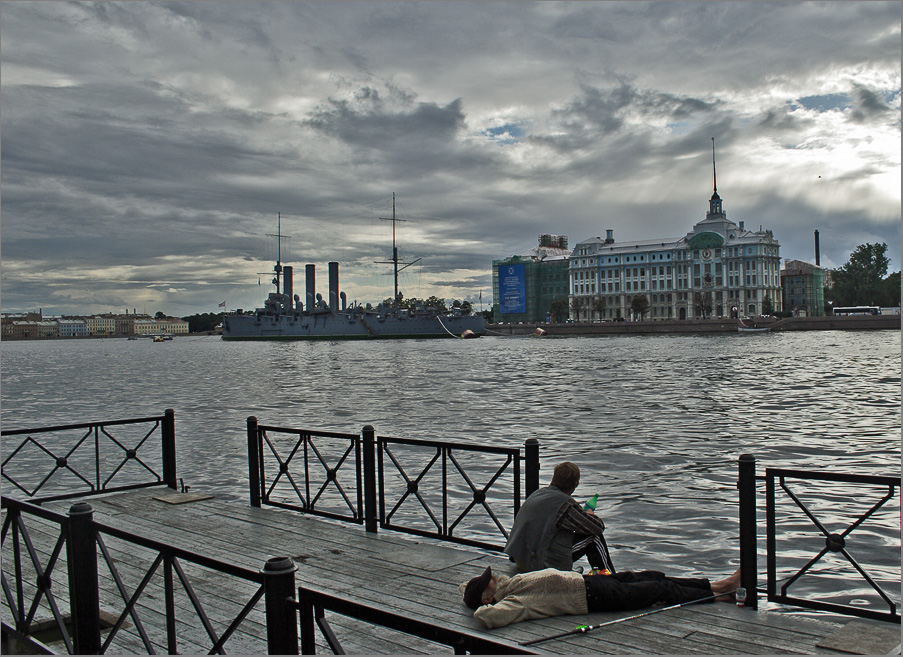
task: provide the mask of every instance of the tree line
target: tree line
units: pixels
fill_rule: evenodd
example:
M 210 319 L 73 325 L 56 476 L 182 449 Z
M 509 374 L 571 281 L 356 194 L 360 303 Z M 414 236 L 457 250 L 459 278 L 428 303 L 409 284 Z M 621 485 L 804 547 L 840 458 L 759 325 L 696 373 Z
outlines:
M 901 305 L 901 275 L 900 271 L 887 275 L 889 264 L 886 243 L 867 243 L 858 246 L 851 254 L 848 262 L 832 272 L 833 285 L 824 289 L 826 305 L 837 307 L 848 306 L 864 306 L 897 307 Z

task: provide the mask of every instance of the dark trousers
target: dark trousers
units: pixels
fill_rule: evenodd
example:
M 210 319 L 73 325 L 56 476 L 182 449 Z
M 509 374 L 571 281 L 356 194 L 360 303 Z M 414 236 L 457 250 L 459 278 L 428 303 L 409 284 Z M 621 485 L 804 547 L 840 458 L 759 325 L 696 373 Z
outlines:
M 580 558 L 585 555 L 591 567 L 600 569 L 604 568 L 609 570 L 612 574 L 616 571 L 609 553 L 604 537 L 587 535 L 575 534 L 573 539 L 572 556 L 572 561 L 576 562 Z
M 667 577 L 662 572 L 654 571 L 627 572 L 602 575 L 584 576 L 588 608 L 589 612 L 628 611 L 648 607 L 656 604 L 673 605 L 709 597 L 713 595 L 708 579 L 681 578 Z

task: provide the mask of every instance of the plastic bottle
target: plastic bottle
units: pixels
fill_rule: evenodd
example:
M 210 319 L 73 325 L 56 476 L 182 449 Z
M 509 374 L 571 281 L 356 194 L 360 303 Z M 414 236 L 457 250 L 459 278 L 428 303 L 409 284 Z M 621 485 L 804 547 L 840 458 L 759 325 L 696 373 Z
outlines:
M 598 494 L 596 494 L 586 502 L 583 507 L 584 511 L 591 510 L 595 511 L 597 504 L 598 498 Z

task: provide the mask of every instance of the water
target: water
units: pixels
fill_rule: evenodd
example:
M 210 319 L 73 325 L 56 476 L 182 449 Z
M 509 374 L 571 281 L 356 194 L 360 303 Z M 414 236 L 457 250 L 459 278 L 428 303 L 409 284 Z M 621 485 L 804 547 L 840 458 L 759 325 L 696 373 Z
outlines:
M 576 497 L 600 494 L 599 511 L 607 525 L 606 535 L 619 569 L 655 568 L 678 574 L 727 575 L 738 566 L 736 464 L 740 453 L 754 454 L 762 475 L 766 466 L 884 475 L 900 475 L 900 332 L 828 332 L 733 334 L 538 339 L 489 336 L 478 340 L 347 342 L 226 343 L 215 337 L 187 337 L 164 343 L 120 339 L 4 343 L 2 357 L 2 420 L 4 429 L 158 415 L 171 406 L 176 414 L 178 474 L 195 490 L 215 493 L 219 499 L 247 504 L 246 418 L 253 414 L 264 424 L 355 433 L 371 423 L 380 435 L 518 446 L 531 437 L 541 441 L 542 483 L 547 482 L 555 462 L 574 460 L 584 473 Z M 854 554 L 878 581 L 888 583 L 899 605 L 900 555 L 900 512 L 898 498 L 851 537 L 867 545 Z M 872 498 L 855 492 L 834 496 L 827 490 L 818 498 L 835 531 L 843 531 Z M 787 529 L 801 538 L 787 553 L 797 568 L 814 554 L 805 517 Z M 849 580 L 843 563 L 830 561 L 821 576 Z M 873 599 L 867 587 L 847 583 L 856 598 Z

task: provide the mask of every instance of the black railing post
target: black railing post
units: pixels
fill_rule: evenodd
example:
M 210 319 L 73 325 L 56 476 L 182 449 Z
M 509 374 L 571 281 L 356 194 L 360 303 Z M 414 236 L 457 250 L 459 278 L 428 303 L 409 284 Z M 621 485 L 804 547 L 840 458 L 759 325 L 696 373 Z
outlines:
M 539 488 L 539 473 L 540 469 L 539 458 L 539 441 L 534 438 L 526 439 L 524 446 L 525 464 L 525 497 L 528 497 Z
M 754 456 L 747 454 L 742 454 L 738 460 L 739 523 L 740 554 L 741 586 L 746 589 L 746 606 L 757 609 L 757 520 L 756 497 L 756 464 Z
M 260 465 L 258 456 L 259 450 L 258 444 L 259 440 L 258 422 L 256 416 L 249 416 L 247 419 L 247 437 L 248 457 L 250 502 L 251 506 L 260 508 L 261 504 L 260 477 Z
M 164 417 L 161 429 L 162 439 L 163 479 L 167 486 L 173 489 L 177 489 L 176 464 L 175 427 L 174 422 L 174 410 L 170 408 L 164 410 Z
M 367 425 L 362 428 L 364 480 L 364 507 L 365 528 L 368 533 L 378 533 L 377 500 L 377 482 L 375 450 L 375 430 L 371 425 Z
M 306 655 L 316 654 L 315 615 L 314 605 L 311 601 L 306 589 L 298 588 L 298 600 L 301 647 L 301 654 Z
M 298 654 L 298 628 L 294 612 L 295 590 L 295 572 L 297 568 L 290 557 L 275 557 L 268 560 L 261 571 L 264 577 L 266 626 L 268 654 Z
M 67 542 L 67 551 L 73 646 L 75 654 L 100 654 L 101 644 L 97 557 L 95 531 L 93 525 L 93 509 L 88 503 L 80 502 L 71 506 L 68 513 L 69 523 Z

